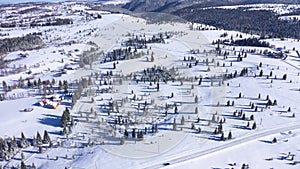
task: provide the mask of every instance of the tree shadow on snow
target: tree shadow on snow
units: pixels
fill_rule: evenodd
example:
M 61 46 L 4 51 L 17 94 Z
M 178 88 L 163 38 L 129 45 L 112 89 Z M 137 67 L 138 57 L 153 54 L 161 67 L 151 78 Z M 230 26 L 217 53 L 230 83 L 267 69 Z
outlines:
M 272 144 L 272 141 L 266 140 L 258 140 L 261 142 L 265 143 Z
M 46 115 L 44 114 L 45 117 L 44 118 L 40 118 L 38 119 L 39 123 L 55 127 L 60 127 L 61 125 L 61 117 L 56 115 Z
M 238 129 L 247 130 L 251 130 L 249 127 L 240 125 L 234 125 L 231 127 Z

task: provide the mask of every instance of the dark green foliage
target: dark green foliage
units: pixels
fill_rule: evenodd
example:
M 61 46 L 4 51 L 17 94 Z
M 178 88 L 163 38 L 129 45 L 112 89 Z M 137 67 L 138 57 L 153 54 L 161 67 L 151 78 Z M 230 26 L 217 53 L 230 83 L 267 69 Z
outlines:
M 279 20 L 277 14 L 272 11 L 262 10 L 247 10 L 247 7 L 243 7 L 235 9 L 218 9 L 220 8 L 203 9 L 203 4 L 198 4 L 196 5 L 192 5 L 188 7 L 177 10 L 174 14 L 184 18 L 188 20 L 188 21 L 201 23 L 214 26 L 223 29 L 228 30 L 232 30 L 241 31 L 247 33 L 257 34 L 262 35 L 262 37 L 268 36 L 269 37 L 279 37 L 277 38 L 286 37 L 292 37 L 298 39 L 300 38 L 300 34 L 298 32 L 300 29 L 300 22 L 291 22 L 287 20 Z M 247 45 L 253 44 L 256 46 L 262 45 L 263 46 L 267 46 L 267 42 L 263 44 L 253 40 L 254 41 L 247 42 Z M 228 6 L 228 1 L 214 1 L 214 3 L 224 3 Z M 246 44 L 244 40 L 239 43 L 239 45 Z M 205 7 L 212 6 L 207 4 Z M 193 12 L 190 11 L 193 10 Z
M 255 120 L 254 119 L 254 115 L 251 115 L 250 118 L 251 121 Z
M 142 131 L 139 131 L 137 135 L 137 138 L 142 139 L 144 138 L 144 135 Z
M 174 117 L 173 126 L 173 130 L 176 131 L 177 129 L 176 119 Z
M 183 117 L 182 115 L 181 121 L 181 125 L 184 125 L 185 123 L 184 115 Z
M 283 80 L 286 80 L 287 78 L 287 74 L 284 74 L 283 76 Z
M 68 122 L 71 120 L 71 116 L 68 108 L 66 106 L 66 108 L 63 112 L 61 119 L 61 125 L 62 127 L 66 127 Z
M 43 143 L 46 144 L 50 143 L 51 141 L 50 137 L 47 131 L 45 130 L 44 129 Z
M 25 163 L 22 161 L 21 164 L 21 169 L 26 169 L 27 168 Z
M 128 138 L 128 134 L 129 135 L 127 130 L 125 129 L 124 133 L 124 137 L 127 138 Z
M 232 139 L 232 135 L 231 130 L 228 135 L 228 138 L 229 140 Z
M 136 136 L 136 129 L 133 129 L 132 132 L 132 138 L 135 138 Z
M 259 74 L 260 77 L 264 76 L 263 75 L 263 70 L 261 70 Z
M 41 48 L 43 45 L 43 41 L 39 36 L 35 35 L 29 35 L 31 34 L 22 37 L 8 38 L 6 38 L 1 40 L 0 43 L 0 53 L 3 53 L 16 51 L 23 50 L 21 51 L 32 50 L 37 48 Z
M 177 106 L 175 106 L 174 113 L 177 114 L 178 114 L 178 110 Z
M 255 121 L 252 126 L 252 130 L 255 130 L 257 128 L 256 123 Z
M 39 132 L 37 132 L 36 139 L 36 143 L 39 145 L 43 144 L 42 143 L 42 138 Z
M 225 141 L 224 133 L 222 133 L 220 139 L 220 141 Z

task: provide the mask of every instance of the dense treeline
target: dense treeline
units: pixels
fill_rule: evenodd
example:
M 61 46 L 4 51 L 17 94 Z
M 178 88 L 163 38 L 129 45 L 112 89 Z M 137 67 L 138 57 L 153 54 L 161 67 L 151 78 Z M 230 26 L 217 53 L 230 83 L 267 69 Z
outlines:
M 232 41 L 232 44 L 239 46 L 250 46 L 265 47 L 269 47 L 270 45 L 269 43 L 265 41 L 261 41 L 257 38 L 246 38 L 248 39 L 244 39 Z
M 228 9 L 205 9 L 197 8 L 197 6 L 192 6 L 177 11 L 174 14 L 178 15 L 188 20 L 193 22 L 197 22 L 210 25 L 215 26 L 219 28 L 230 30 L 234 30 L 243 32 L 248 33 L 261 35 L 263 37 L 268 37 L 270 38 L 275 37 L 279 38 L 286 37 L 291 37 L 295 38 L 300 39 L 300 33 L 299 35 L 300 26 L 300 22 L 294 22 L 283 20 L 278 19 L 279 16 L 275 13 L 271 11 L 259 10 L 244 10 L 248 8 Z
M 38 36 L 36 35 L 30 34 L 22 37 L 11 38 L 7 38 L 3 39 L 0 41 L 0 54 L 3 53 L 11 52 L 21 50 L 27 51 L 25 50 L 30 50 L 42 47 L 43 43 L 42 39 Z

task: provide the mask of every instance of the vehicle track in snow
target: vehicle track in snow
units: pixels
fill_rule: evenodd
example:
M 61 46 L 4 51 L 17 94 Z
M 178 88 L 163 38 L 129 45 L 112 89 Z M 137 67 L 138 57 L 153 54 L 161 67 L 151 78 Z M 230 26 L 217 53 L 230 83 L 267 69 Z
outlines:
M 164 161 L 160 160 L 156 161 L 150 161 L 146 163 L 142 164 L 143 165 L 139 167 L 141 168 L 148 169 L 161 168 L 165 166 L 164 164 L 171 165 L 178 164 L 186 161 L 205 156 L 206 155 L 221 151 L 233 147 L 253 141 L 260 138 L 275 134 L 277 133 L 300 129 L 300 124 L 293 124 L 295 125 L 284 126 L 277 128 L 268 130 L 258 131 L 250 135 L 241 138 L 237 138 L 229 141 L 225 141 L 224 144 L 202 150 L 198 149 L 194 150 L 191 150 L 180 153 L 180 155 L 176 154 L 176 155 L 167 156 L 167 157 L 163 159 L 169 159 Z

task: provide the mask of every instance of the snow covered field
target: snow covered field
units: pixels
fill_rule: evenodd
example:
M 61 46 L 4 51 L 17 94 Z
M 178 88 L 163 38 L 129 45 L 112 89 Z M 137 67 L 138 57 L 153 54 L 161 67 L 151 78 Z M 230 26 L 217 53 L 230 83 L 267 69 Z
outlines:
M 54 5 L 47 8 L 62 9 L 60 17 L 73 19 L 74 23 L 70 25 L 34 27 L 21 31 L 21 28 L 1 29 L 1 33 L 10 33 L 9 37 L 16 37 L 39 31 L 45 44 L 44 48 L 28 51 L 17 51 L 6 54 L 3 58 L 8 61 L 1 74 L 1 91 L 0 136 L 4 139 L 15 137 L 22 145 L 22 131 L 32 145 L 19 148 L 0 158 L 0 165 L 4 168 L 21 165 L 22 160 L 29 169 L 33 164 L 38 168 L 164 168 L 241 168 L 244 163 L 251 168 L 299 168 L 299 125 L 300 71 L 299 40 L 291 39 L 266 39 L 273 48 L 221 45 L 212 45 L 212 41 L 229 38 L 238 39 L 258 36 L 223 30 L 213 30 L 199 31 L 190 29 L 190 23 L 149 23 L 143 19 L 121 14 L 113 14 L 100 11 L 91 11 L 81 3 L 76 6 L 65 3 L 59 7 Z M 36 145 L 37 132 L 43 134 L 45 130 L 50 134 L 51 144 L 43 143 Z M 64 130 L 62 126 L 62 114 L 67 107 L 70 111 L 71 117 Z M 89 19 L 90 13 L 101 14 L 101 19 Z M 267 54 L 284 52 L 284 57 L 278 58 Z M 52 102 L 61 104 L 56 108 L 50 107 Z M 10 146 L 1 143 L 3 152 Z M 41 101 L 50 102 L 42 107 Z M 15 85 L 16 89 L 6 87 Z M 78 12 L 79 7 L 85 14 Z M 80 98 L 75 96 L 78 90 Z

